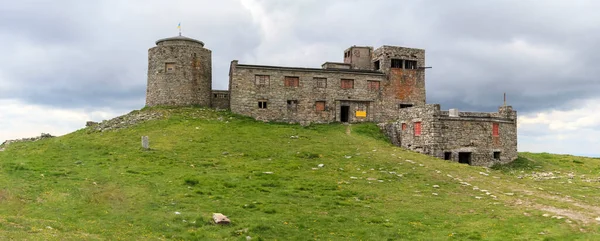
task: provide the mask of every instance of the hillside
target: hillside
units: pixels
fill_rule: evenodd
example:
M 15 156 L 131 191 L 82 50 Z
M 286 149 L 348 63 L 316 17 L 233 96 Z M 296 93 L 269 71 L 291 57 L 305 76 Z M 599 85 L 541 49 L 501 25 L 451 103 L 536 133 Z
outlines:
M 0 238 L 23 240 L 160 240 L 164 239 L 233 240 L 294 240 L 452 240 L 532 240 L 545 239 L 552 240 L 599 239 L 600 207 L 600 159 L 558 155 L 525 153 L 513 164 L 489 169 L 458 164 L 403 150 L 388 143 L 374 124 L 338 124 L 302 126 L 277 123 L 263 123 L 228 113 L 199 108 L 153 109 L 131 113 L 155 116 L 155 119 L 126 128 L 98 131 L 88 127 L 64 136 L 27 143 L 12 143 L 0 155 Z M 213 225 L 211 215 L 216 212 L 223 213 L 233 221 L 229 226 Z M 149 136 L 151 150 L 141 150 L 140 139 L 142 135 Z

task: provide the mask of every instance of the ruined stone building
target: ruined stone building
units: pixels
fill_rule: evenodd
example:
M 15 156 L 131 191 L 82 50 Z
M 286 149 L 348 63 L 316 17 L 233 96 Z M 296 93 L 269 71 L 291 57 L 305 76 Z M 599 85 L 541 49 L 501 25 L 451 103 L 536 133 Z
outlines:
M 383 46 L 376 49 L 366 46 L 352 46 L 344 51 L 343 62 L 326 62 L 319 68 L 272 66 L 246 64 L 233 60 L 230 65 L 229 76 L 229 90 L 212 90 L 211 50 L 204 48 L 204 42 L 181 36 L 158 40 L 155 47 L 148 50 L 148 82 L 146 106 L 166 105 L 171 106 L 189 105 L 210 106 L 214 108 L 229 109 L 234 113 L 253 117 L 258 120 L 295 123 L 364 122 L 382 123 L 395 145 L 441 158 L 474 165 L 487 165 L 510 162 L 517 156 L 516 113 L 510 106 L 504 106 L 496 113 L 485 113 L 449 111 L 441 111 L 439 105 L 426 104 L 425 77 L 425 50 L 394 46 Z

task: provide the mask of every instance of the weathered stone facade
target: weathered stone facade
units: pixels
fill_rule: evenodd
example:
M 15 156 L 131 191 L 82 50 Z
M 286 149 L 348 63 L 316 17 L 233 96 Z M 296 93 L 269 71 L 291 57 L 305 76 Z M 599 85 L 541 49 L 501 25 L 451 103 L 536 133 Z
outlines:
M 412 150 L 444 159 L 473 165 L 490 166 L 496 163 L 508 163 L 517 158 L 517 135 L 516 112 L 509 106 L 500 107 L 498 112 L 494 113 L 446 111 L 441 111 L 439 105 L 435 104 L 400 109 L 399 120 L 384 127 L 388 135 L 396 145 Z
M 231 112 L 251 116 L 259 120 L 290 122 L 361 122 L 365 121 L 382 122 L 397 120 L 399 108 L 425 104 L 424 62 L 424 50 L 400 47 L 384 46 L 374 51 L 372 47 L 360 47 L 354 46 L 344 51 L 344 63 L 327 62 L 323 64 L 321 69 L 313 68 L 301 68 L 239 64 L 233 60 L 230 69 Z
M 211 106 L 212 74 L 211 51 L 203 47 L 204 42 L 181 36 L 158 40 L 155 47 L 148 50 L 148 79 L 146 99 L 146 106 L 155 106 L 159 105 L 178 106 L 192 105 Z
M 517 158 L 517 135 L 516 112 L 509 106 L 501 107 L 497 113 L 458 112 L 457 110 L 441 111 L 439 105 L 427 105 L 425 85 L 425 50 L 393 46 L 383 46 L 377 49 L 367 46 L 352 46 L 344 51 L 344 62 L 326 62 L 319 68 L 304 68 L 239 64 L 237 60 L 231 62 L 229 76 L 229 90 L 212 90 L 211 63 L 211 51 L 200 41 L 180 36 L 156 41 L 157 46 L 149 50 L 147 106 L 164 105 L 196 105 L 209 106 L 216 109 L 230 109 L 234 113 L 253 117 L 258 120 L 295 123 L 362 122 L 378 122 L 394 144 L 412 150 L 444 159 L 475 165 L 489 166 L 495 163 L 507 163 Z

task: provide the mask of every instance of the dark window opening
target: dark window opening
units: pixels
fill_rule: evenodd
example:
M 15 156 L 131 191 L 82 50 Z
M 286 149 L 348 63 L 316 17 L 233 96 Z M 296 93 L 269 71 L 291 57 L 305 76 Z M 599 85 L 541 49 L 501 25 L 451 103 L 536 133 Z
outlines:
M 407 124 L 406 123 L 402 123 L 402 127 L 401 125 L 402 131 L 406 130 L 407 126 Z
M 326 108 L 325 101 L 316 101 L 315 103 L 315 107 L 316 111 L 325 111 Z
M 461 163 L 471 165 L 471 153 L 469 152 L 459 152 L 459 163 Z
M 378 60 L 379 61 L 375 61 L 374 64 L 374 69 L 376 70 L 380 70 L 380 61 Z
M 500 158 L 501 152 L 493 152 L 493 158 L 497 160 L 501 159 Z
M 267 109 L 267 101 L 265 100 L 260 100 L 262 101 L 258 101 L 258 108 L 261 109 Z
M 444 160 L 451 160 L 451 152 L 444 152 Z
M 225 99 L 227 98 L 227 94 L 221 93 L 214 93 L 213 96 L 214 98 L 219 99 Z
M 287 107 L 288 111 L 295 111 L 297 110 L 298 100 L 287 100 Z
M 413 104 L 399 104 L 399 108 L 401 109 L 406 108 L 413 107 Z
M 345 123 L 349 121 L 349 117 L 350 107 L 348 106 L 341 106 L 340 121 Z
M 417 61 L 409 60 L 404 60 L 405 65 L 405 69 L 417 69 Z
M 402 60 L 400 59 L 391 59 L 391 68 L 400 68 L 404 67 L 402 65 Z

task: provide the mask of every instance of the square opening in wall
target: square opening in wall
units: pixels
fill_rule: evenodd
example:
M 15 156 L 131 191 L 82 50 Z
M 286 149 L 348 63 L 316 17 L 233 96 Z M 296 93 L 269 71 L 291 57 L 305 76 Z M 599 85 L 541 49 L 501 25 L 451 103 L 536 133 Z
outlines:
M 499 160 L 500 158 L 501 152 L 493 152 L 493 157 L 495 160 Z
M 471 152 L 459 152 L 459 163 L 461 163 L 471 165 Z
M 174 72 L 175 70 L 175 63 L 166 63 L 165 66 L 165 71 L 168 72 Z
M 267 109 L 267 100 L 259 100 L 258 103 L 258 108 L 261 109 Z
M 451 152 L 444 152 L 444 160 L 451 160 Z
M 379 61 L 375 61 L 374 64 L 374 69 L 376 70 L 380 70 L 380 61 L 378 60 Z
M 287 107 L 288 111 L 295 111 L 297 110 L 298 100 L 287 100 Z

